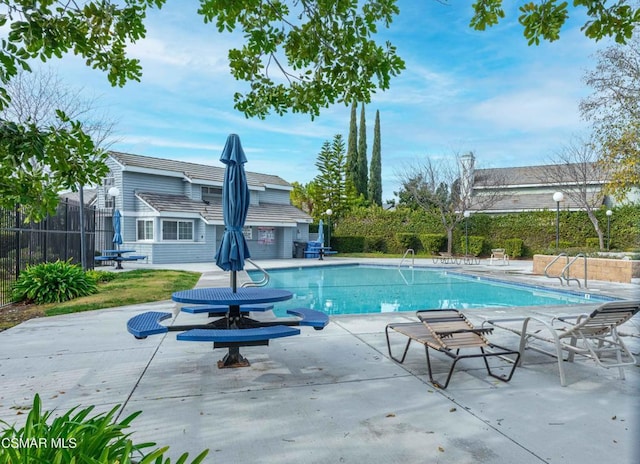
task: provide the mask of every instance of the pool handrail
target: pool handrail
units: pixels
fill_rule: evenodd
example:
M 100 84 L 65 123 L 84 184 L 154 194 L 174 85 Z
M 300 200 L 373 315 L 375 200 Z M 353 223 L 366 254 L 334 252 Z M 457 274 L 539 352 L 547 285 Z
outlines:
M 580 257 L 584 258 L 584 287 L 587 288 L 587 256 L 583 253 L 578 253 L 571 261 L 566 264 L 562 271 L 561 276 L 567 283 L 568 287 L 570 281 L 576 281 L 580 289 L 581 285 L 579 279 L 569 277 L 569 269 L 571 265 L 575 263 Z
M 560 281 L 561 285 L 564 285 L 564 283 L 561 275 L 553 276 L 548 273 L 549 268 L 559 259 L 562 257 L 566 257 L 568 263 L 568 257 L 567 253 L 563 252 L 561 252 L 552 260 L 547 265 L 544 270 L 544 275 L 548 278 L 558 278 Z
M 262 279 L 256 282 L 252 281 L 247 281 L 242 284 L 241 287 L 260 287 L 264 286 L 268 284 L 270 279 L 270 276 L 267 271 L 260 266 L 251 259 L 247 258 L 248 259 L 244 259 L 251 264 L 259 270 L 263 275 Z
M 408 254 L 411 253 L 412 257 L 411 266 L 409 267 L 413 268 L 415 263 L 415 253 L 414 249 L 410 248 L 408 248 L 405 252 L 398 266 L 398 269 L 400 269 Z

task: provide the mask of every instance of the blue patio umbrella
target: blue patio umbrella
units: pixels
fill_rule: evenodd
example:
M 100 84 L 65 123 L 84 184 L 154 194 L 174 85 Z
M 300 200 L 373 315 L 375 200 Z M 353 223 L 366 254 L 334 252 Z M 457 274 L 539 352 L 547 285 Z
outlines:
M 323 247 L 324 245 L 324 232 L 323 228 L 324 226 L 323 221 L 324 220 L 320 219 L 318 227 L 318 235 L 317 240 Z
M 116 248 L 123 243 L 121 232 L 121 215 L 120 211 L 116 209 L 114 212 L 112 217 L 114 234 L 112 241 L 116 247 Z
M 239 135 L 231 134 L 227 139 L 220 161 L 226 165 L 223 189 L 223 196 L 222 205 L 225 229 L 221 242 L 215 257 L 217 266 L 226 271 L 231 271 L 231 287 L 235 293 L 237 287 L 236 272 L 244 269 L 244 262 L 250 255 L 246 241 L 242 231 L 245 223 L 250 201 L 250 195 L 244 169 L 244 164 L 247 160 L 240 142 Z

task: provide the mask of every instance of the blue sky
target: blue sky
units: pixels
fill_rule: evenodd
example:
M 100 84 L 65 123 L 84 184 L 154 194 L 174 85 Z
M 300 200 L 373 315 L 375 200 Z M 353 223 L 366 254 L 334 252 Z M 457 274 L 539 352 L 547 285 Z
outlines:
M 399 186 L 396 173 L 417 160 L 474 152 L 479 168 L 545 164 L 561 146 L 588 127 L 580 118 L 578 104 L 590 91 L 581 81 L 585 71 L 595 66 L 595 52 L 607 44 L 587 40 L 579 29 L 585 18 L 575 17 L 563 30 L 560 42 L 529 47 L 517 22 L 518 8 L 507 1 L 508 17 L 498 26 L 481 33 L 467 27 L 472 14 L 471 2 L 453 1 L 448 5 L 435 0 L 399 0 L 401 14 L 382 35 L 397 46 L 399 55 L 406 61 L 406 70 L 392 82 L 390 91 L 376 94 L 366 108 L 368 153 L 370 159 L 376 109 L 381 112 L 383 199 L 390 199 Z M 75 56 L 52 62 L 59 75 L 88 95 L 100 97 L 100 102 L 117 122 L 112 149 L 132 153 L 216 165 L 228 133 L 239 133 L 248 159 L 247 170 L 278 175 L 288 181 L 306 183 L 318 173 L 314 163 L 324 141 L 339 133 L 347 139 L 350 109 L 339 104 L 326 110 L 313 121 L 306 115 L 269 116 L 266 120 L 247 119 L 233 108 L 233 93 L 247 87 L 230 76 L 226 59 L 228 48 L 238 41 L 233 35 L 219 34 L 213 24 L 205 25 L 196 11 L 197 1 L 181 0 L 149 15 L 147 38 L 132 46 L 131 55 L 141 60 L 144 75 L 141 83 L 131 82 L 123 88 L 110 88 L 105 75 L 85 67 Z

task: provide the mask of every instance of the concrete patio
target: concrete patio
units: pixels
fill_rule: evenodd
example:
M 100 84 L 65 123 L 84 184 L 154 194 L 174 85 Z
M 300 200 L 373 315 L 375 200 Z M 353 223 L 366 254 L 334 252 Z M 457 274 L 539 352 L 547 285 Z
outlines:
M 40 393 L 45 408 L 64 411 L 76 405 L 95 405 L 98 411 L 107 411 L 117 404 L 123 405 L 120 418 L 140 409 L 144 413 L 133 422 L 134 440 L 169 445 L 172 458 L 187 450 L 192 457 L 209 447 L 208 463 L 495 463 L 602 463 L 634 464 L 640 461 L 640 372 L 638 365 L 625 368 L 626 380 L 619 380 L 617 369 L 606 370 L 584 359 L 567 366 L 568 387 L 560 387 L 556 360 L 545 356 L 527 353 L 524 366 L 517 369 L 511 382 L 505 384 L 487 376 L 480 360 L 468 360 L 460 365 L 447 390 L 437 390 L 428 382 L 424 351 L 420 345 L 413 347 L 404 366 L 388 358 L 384 330 L 388 322 L 415 320 L 411 312 L 331 317 L 331 323 L 321 332 L 302 327 L 302 336 L 273 340 L 268 347 L 245 347 L 241 352 L 252 362 L 249 368 L 219 370 L 216 364 L 226 350 L 212 350 L 210 343 L 177 342 L 173 333 L 136 340 L 125 329 L 128 318 L 150 309 L 177 313 L 177 304 L 166 301 L 28 321 L 0 334 L 0 418 L 12 424 L 23 421 L 34 394 Z M 528 262 L 512 262 L 511 266 L 474 266 L 473 272 L 554 287 L 551 280 L 530 275 Z M 170 266 L 204 272 L 198 286 L 228 286 L 228 275 L 211 265 Z M 583 313 L 596 305 L 507 309 L 509 316 L 535 313 L 539 315 Z M 638 298 L 638 285 L 590 282 L 589 292 Z M 258 262 L 263 268 L 342 263 L 348 259 L 331 258 L 322 262 L 315 260 L 290 260 Z M 466 314 L 477 325 L 485 318 L 505 314 L 505 308 L 467 311 Z M 518 338 L 506 332 L 496 331 L 491 339 L 508 346 L 517 347 Z M 445 372 L 449 359 L 436 354 L 435 372 Z M 627 333 L 640 334 L 638 316 L 624 327 Z M 640 352 L 640 338 L 624 338 L 634 353 Z M 199 316 L 178 314 L 173 323 Z M 132 263 L 127 268 L 163 267 Z

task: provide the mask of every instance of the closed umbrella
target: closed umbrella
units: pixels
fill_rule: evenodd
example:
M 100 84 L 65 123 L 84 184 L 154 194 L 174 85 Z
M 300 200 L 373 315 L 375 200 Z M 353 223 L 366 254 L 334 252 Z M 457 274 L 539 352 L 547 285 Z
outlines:
M 317 241 L 322 245 L 320 246 L 324 246 L 324 233 L 323 226 L 324 228 L 323 220 L 321 219 L 319 221 L 318 230 L 318 234 Z
M 117 250 L 123 242 L 121 231 L 121 215 L 120 211 L 116 209 L 114 212 L 112 217 L 114 234 L 112 241 L 116 247 Z
M 221 156 L 220 161 L 226 165 L 223 189 L 223 199 L 222 204 L 225 229 L 221 242 L 215 257 L 217 266 L 226 271 L 231 271 L 231 287 L 235 293 L 237 289 L 237 271 L 243 270 L 245 259 L 250 258 L 248 247 L 244 236 L 242 232 L 250 203 L 250 195 L 244 169 L 244 164 L 247 160 L 240 142 L 239 136 L 235 134 L 230 134 L 227 140 Z

